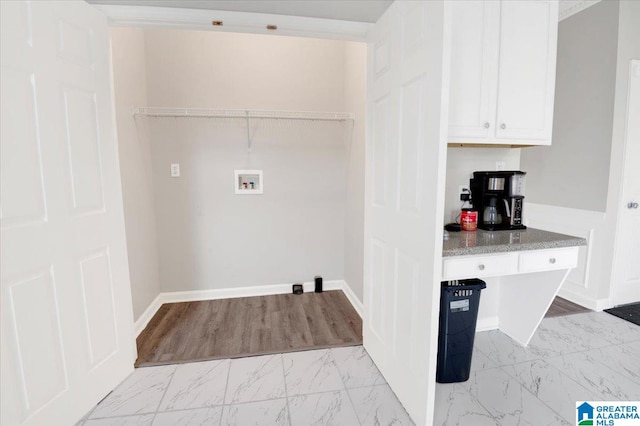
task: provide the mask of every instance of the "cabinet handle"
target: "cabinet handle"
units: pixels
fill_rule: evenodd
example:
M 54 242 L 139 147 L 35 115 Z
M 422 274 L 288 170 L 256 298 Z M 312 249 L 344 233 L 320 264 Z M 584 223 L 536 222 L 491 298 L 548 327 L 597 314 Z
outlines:
M 478 266 L 479 270 L 483 270 L 485 269 L 485 265 L 483 264 L 481 264 Z
M 504 130 L 505 128 L 506 130 L 506 124 L 504 123 L 503 122 L 500 126 L 500 128 Z
M 555 264 L 556 262 L 556 258 L 550 258 L 549 261 L 551 264 Z
M 488 128 L 487 129 L 490 127 L 490 123 L 489 122 L 485 122 L 484 124 L 484 128 Z

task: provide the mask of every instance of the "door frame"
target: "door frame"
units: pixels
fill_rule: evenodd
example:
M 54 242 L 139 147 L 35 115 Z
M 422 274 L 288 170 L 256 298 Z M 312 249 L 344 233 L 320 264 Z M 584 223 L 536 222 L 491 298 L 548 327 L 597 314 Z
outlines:
M 634 70 L 640 69 L 640 59 L 632 59 L 629 62 L 626 96 L 624 130 L 622 152 L 624 153 L 620 175 L 619 189 L 617 193 L 618 205 L 615 224 L 614 247 L 612 262 L 611 277 L 611 286 L 610 303 L 611 307 L 637 302 L 639 300 L 625 301 L 617 300 L 617 295 L 625 277 L 623 276 L 622 271 L 625 264 L 629 260 L 624 258 L 625 254 L 625 249 L 624 245 L 626 236 L 622 224 L 625 215 L 629 214 L 627 210 L 626 203 L 631 200 L 625 199 L 626 189 L 625 187 L 626 179 L 625 175 L 632 162 L 627 157 L 627 152 L 632 140 L 629 138 L 630 128 L 634 123 L 638 127 L 638 122 L 631 119 L 631 115 L 629 111 L 629 107 L 631 103 L 632 90 L 635 86 L 632 85 Z

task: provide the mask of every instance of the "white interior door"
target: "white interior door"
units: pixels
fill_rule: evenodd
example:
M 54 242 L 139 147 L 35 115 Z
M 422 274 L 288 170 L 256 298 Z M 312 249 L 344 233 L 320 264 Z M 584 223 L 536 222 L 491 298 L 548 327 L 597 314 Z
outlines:
M 640 166 L 640 119 L 640 60 L 632 60 L 630 67 L 629 86 L 627 108 L 625 143 L 625 154 L 623 174 L 623 183 L 621 191 L 621 203 L 616 238 L 616 248 L 614 260 L 613 279 L 613 304 L 617 305 L 640 302 L 640 263 L 637 256 L 640 252 Z
M 441 1 L 396 1 L 371 30 L 368 48 L 368 130 L 366 152 L 365 222 L 364 321 L 363 334 L 365 347 L 408 412 L 418 425 L 431 424 L 433 416 L 443 221 L 448 101 L 448 59 L 450 31 L 450 3 Z
M 1 1 L 1 266 L 1 376 L 1 424 L 6 425 L 72 425 L 133 370 L 134 355 L 131 304 L 120 180 L 111 96 L 108 36 L 106 18 L 94 8 L 81 1 L 61 1 L 11 2 Z

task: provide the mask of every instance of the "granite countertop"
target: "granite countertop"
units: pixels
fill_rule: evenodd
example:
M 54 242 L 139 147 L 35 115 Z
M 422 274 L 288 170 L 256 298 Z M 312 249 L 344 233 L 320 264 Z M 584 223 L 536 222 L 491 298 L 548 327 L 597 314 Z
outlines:
M 449 237 L 443 241 L 443 257 L 486 254 L 493 253 L 534 250 L 580 246 L 588 245 L 586 239 L 532 228 L 524 230 L 511 230 L 489 231 L 480 230 L 474 231 L 448 232 Z

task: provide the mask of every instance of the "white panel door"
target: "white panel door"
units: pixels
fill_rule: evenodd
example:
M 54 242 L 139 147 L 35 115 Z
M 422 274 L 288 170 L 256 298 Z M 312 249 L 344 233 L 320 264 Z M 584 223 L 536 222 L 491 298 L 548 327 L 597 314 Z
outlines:
M 555 83 L 555 70 L 557 45 L 558 5 L 557 1 L 538 0 L 511 0 L 501 2 L 499 61 L 496 126 L 496 138 L 507 141 L 512 140 L 521 144 L 551 144 Z
M 496 1 L 461 0 L 453 2 L 453 20 L 451 50 L 451 72 L 449 122 L 449 142 L 480 142 L 495 143 L 494 138 L 488 139 L 494 134 L 495 122 L 498 48 L 500 3 Z
M 614 259 L 613 280 L 613 304 L 617 305 L 640 302 L 640 263 L 638 259 L 640 251 L 640 166 L 640 118 L 640 60 L 632 60 L 630 67 L 629 86 L 627 108 L 625 143 L 625 153 L 623 175 L 622 196 L 616 236 L 616 247 Z
M 1 424 L 6 425 L 72 425 L 133 370 L 134 355 L 131 300 L 125 239 L 121 190 L 111 95 L 107 19 L 94 8 L 81 1 L 51 2 L 9 2 L 1 1 L 1 213 L 1 377 Z
M 396 1 L 371 30 L 368 47 L 368 129 L 366 151 L 364 306 L 363 334 L 365 347 L 396 394 L 417 425 L 431 424 L 433 418 L 441 262 L 448 106 L 447 97 L 450 38 L 450 3 L 441 1 Z

